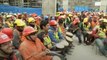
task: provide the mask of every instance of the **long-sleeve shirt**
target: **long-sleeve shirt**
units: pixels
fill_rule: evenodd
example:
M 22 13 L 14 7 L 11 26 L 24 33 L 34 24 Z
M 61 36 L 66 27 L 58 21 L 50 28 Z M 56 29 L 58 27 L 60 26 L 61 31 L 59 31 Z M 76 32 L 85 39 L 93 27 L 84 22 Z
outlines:
M 52 41 L 52 42 L 59 43 L 62 38 L 63 40 L 63 37 L 59 31 L 56 31 L 56 29 L 52 27 L 50 27 L 49 30 L 48 34 L 49 32 L 49 36 Z
M 35 42 L 29 41 L 31 40 L 26 40 L 22 42 L 19 48 L 19 50 L 22 55 L 24 59 L 25 60 L 51 60 L 53 58 L 50 56 L 46 56 L 48 55 L 42 56 L 41 54 L 46 48 L 38 38 L 37 39 L 36 37 Z

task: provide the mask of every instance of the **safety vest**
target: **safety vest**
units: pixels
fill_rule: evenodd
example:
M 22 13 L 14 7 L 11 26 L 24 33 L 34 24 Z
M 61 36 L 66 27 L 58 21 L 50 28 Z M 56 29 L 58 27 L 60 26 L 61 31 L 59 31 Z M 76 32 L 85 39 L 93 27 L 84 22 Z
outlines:
M 54 35 L 54 38 L 58 41 L 56 42 L 60 42 L 59 36 L 58 35 L 58 31 L 53 31 Z M 52 31 L 50 28 L 49 31 Z
M 62 32 L 60 25 L 58 28 L 59 32 Z
M 13 23 L 11 23 L 7 21 L 6 24 L 10 27 L 8 28 L 13 28 Z
M 87 24 L 89 25 L 85 25 L 83 22 L 83 27 L 85 30 L 89 30 L 90 28 L 90 23 Z
M 101 29 L 100 27 L 100 30 L 98 32 L 98 36 L 100 36 L 100 38 L 106 38 L 106 35 L 104 31 L 106 29 Z
M 42 39 L 44 39 L 44 43 L 43 41 L 44 45 L 45 45 L 49 47 L 50 48 L 52 48 L 52 44 L 51 40 L 49 36 L 47 36 Z
M 56 41 L 60 42 L 59 35 L 58 37 L 58 32 L 54 32 L 54 37 L 58 40 Z

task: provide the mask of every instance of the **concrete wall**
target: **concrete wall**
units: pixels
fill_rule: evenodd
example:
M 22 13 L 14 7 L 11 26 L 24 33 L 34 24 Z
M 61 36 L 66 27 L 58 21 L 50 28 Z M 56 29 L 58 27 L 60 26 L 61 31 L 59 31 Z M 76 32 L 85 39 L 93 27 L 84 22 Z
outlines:
M 70 1 L 66 0 L 64 0 L 62 1 L 63 7 L 64 10 L 68 10 L 68 2 Z
M 56 13 L 56 4 L 57 0 L 42 0 L 42 14 L 44 15 L 51 14 L 49 15 L 54 16 Z
M 101 0 L 100 12 L 101 11 L 107 12 L 107 0 Z

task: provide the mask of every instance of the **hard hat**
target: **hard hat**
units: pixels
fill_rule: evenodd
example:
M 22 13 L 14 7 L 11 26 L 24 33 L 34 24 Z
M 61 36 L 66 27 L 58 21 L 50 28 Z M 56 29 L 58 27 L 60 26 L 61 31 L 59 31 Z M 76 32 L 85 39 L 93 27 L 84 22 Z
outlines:
M 69 14 L 69 16 L 74 16 L 71 14 Z
M 67 17 L 63 15 L 64 16 L 59 16 L 58 19 L 65 19 Z
M 9 18 L 13 16 L 12 15 L 8 15 L 5 17 Z
M 36 17 L 37 15 L 38 14 L 35 13 L 31 14 L 32 17 Z
M 13 38 L 13 30 L 10 28 L 3 28 L 1 31 L 1 32 L 6 34 L 6 36 L 7 34 L 9 38 Z
M 73 22 L 72 22 L 75 26 L 75 24 L 80 22 L 79 18 L 75 18 Z
M 36 21 L 33 19 L 35 18 L 30 17 L 29 19 L 28 17 L 28 23 Z
M 26 36 L 32 33 L 37 32 L 37 30 L 36 30 L 32 27 L 29 26 L 25 27 L 23 31 L 23 35 Z
M 0 33 L 0 44 L 10 41 L 12 40 L 5 34 L 1 32 Z
M 88 22 L 88 18 L 86 18 L 83 20 L 83 24 L 84 23 Z
M 103 22 L 107 23 L 107 19 L 103 19 Z
M 54 20 L 52 20 L 49 22 L 50 26 L 58 25 L 56 24 L 58 23 Z
M 35 17 L 36 22 L 37 21 L 41 21 L 42 18 L 40 16 L 36 16 L 38 17 Z
M 25 26 L 26 24 L 20 19 L 16 19 L 16 21 L 14 23 L 18 26 Z
M 16 24 L 20 22 L 21 21 L 18 21 L 22 19 L 16 19 L 14 23 Z
M 48 19 L 50 17 L 48 16 L 44 16 L 44 19 Z

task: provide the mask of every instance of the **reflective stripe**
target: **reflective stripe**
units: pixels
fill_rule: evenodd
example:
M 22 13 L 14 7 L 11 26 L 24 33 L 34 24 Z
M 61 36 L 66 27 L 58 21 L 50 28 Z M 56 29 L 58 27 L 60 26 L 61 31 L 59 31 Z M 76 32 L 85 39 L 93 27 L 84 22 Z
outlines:
M 58 32 L 54 32 L 54 37 L 58 40 L 56 41 L 60 42 L 58 34 Z
M 46 37 L 44 37 L 44 45 L 48 45 L 52 46 L 50 37 L 48 36 Z

